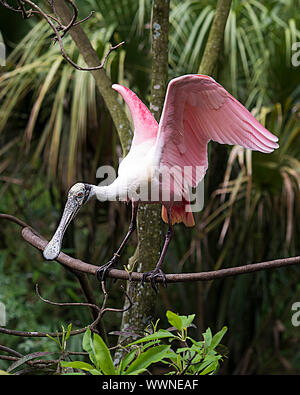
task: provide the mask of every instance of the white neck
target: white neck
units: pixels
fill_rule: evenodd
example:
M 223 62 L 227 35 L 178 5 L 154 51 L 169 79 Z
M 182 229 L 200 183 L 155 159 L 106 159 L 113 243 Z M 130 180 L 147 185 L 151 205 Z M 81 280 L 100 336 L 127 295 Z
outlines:
M 91 194 L 91 198 L 95 198 L 100 201 L 104 201 L 108 200 L 111 201 L 118 200 L 118 195 L 117 190 L 114 184 L 114 183 L 108 186 L 100 186 L 92 185 L 92 188 L 90 194 Z

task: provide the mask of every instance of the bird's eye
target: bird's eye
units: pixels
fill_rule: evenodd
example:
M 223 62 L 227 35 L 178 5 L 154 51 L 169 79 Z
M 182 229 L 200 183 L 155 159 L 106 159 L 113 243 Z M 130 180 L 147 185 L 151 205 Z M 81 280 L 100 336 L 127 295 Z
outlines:
M 78 198 L 82 198 L 83 197 L 83 193 L 81 192 L 80 191 L 77 195 Z

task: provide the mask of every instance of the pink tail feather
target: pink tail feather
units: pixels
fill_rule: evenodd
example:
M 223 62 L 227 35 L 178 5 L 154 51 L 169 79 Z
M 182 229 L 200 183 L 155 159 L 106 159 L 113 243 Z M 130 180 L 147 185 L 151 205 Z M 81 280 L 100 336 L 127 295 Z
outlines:
M 185 205 L 175 206 L 175 205 L 172 207 L 171 212 L 172 225 L 183 222 L 185 226 L 190 227 L 195 226 L 194 216 L 193 216 L 192 212 L 188 211 L 186 211 L 186 208 L 187 204 Z M 162 204 L 162 211 L 161 215 L 164 222 L 168 223 L 167 211 L 166 207 Z

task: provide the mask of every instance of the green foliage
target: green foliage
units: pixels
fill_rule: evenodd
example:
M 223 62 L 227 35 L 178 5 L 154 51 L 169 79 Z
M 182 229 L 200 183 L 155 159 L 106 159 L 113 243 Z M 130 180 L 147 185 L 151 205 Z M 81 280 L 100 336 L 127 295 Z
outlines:
M 259 108 L 264 104 L 283 102 L 295 89 L 299 80 L 299 73 L 290 63 L 292 43 L 298 41 L 300 36 L 299 24 L 298 1 L 282 1 L 270 0 L 262 2 L 255 0 L 233 0 L 231 9 L 226 26 L 224 40 L 223 58 L 219 73 L 223 82 L 233 95 L 245 102 L 247 106 L 255 106 Z M 183 2 L 179 0 L 174 0 L 172 4 L 170 19 L 171 28 L 170 43 L 170 61 L 175 75 L 186 73 L 197 73 L 215 10 L 215 1 L 208 0 L 200 2 L 195 0 Z
M 223 346 L 222 353 L 219 353 L 220 343 L 227 330 L 225 326 L 213 336 L 209 327 L 203 335 L 203 341 L 197 341 L 187 335 L 188 328 L 192 325 L 195 315 L 181 316 L 168 310 L 166 315 L 169 323 L 174 327 L 167 330 L 161 329 L 157 330 L 157 324 L 154 328 L 154 332 L 127 345 L 125 349 L 127 352 L 116 367 L 115 367 L 109 350 L 101 337 L 94 332 L 93 336 L 88 328 L 83 336 L 82 347 L 89 355 L 92 365 L 88 363 L 80 361 L 66 362 L 68 361 L 61 361 L 61 367 L 75 369 L 75 372 L 66 374 L 78 374 L 77 370 L 86 371 L 94 375 L 98 374 L 111 375 L 137 375 L 146 371 L 154 364 L 159 362 L 168 366 L 168 374 L 187 375 L 193 375 L 198 374 L 203 375 L 216 373 L 225 355 Z M 164 344 L 165 339 L 172 344 Z
M 47 337 L 48 337 L 54 341 L 56 341 L 55 342 L 62 353 L 66 350 L 67 340 L 69 339 L 72 327 L 72 324 L 68 324 L 67 331 L 63 325 L 62 326 L 62 335 L 60 336 L 58 332 L 56 338 L 53 337 L 48 334 L 47 333 Z
M 65 368 L 79 369 L 82 370 L 87 371 L 91 374 L 96 374 L 113 375 L 117 374 L 122 375 L 124 374 L 131 375 L 139 374 L 145 371 L 150 365 L 163 359 L 170 347 L 164 345 L 152 347 L 146 350 L 141 350 L 141 352 L 137 354 L 137 350 L 133 350 L 124 357 L 117 369 L 114 366 L 110 352 L 103 340 L 98 334 L 94 333 L 92 337 L 90 329 L 87 329 L 84 335 L 82 343 L 82 349 L 89 353 L 89 357 L 93 365 L 84 362 L 78 361 L 71 362 L 61 361 L 61 366 Z

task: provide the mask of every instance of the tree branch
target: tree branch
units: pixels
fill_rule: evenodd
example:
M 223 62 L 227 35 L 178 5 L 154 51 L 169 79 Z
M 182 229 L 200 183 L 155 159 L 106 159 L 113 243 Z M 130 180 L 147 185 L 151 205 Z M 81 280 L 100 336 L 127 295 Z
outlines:
M 208 75 L 213 75 L 217 64 L 218 58 L 220 54 L 223 43 L 224 32 L 232 1 L 233 0 L 218 0 L 215 16 L 209 34 L 200 66 L 198 73 Z
M 208 281 L 217 279 L 260 271 L 300 264 L 300 256 L 296 256 L 297 257 L 284 258 L 268 261 L 258 263 L 254 263 L 241 266 L 198 273 L 189 273 L 167 274 L 166 277 L 168 283 L 186 282 L 195 281 Z M 89 274 L 95 275 L 98 268 L 98 266 L 79 260 L 61 252 L 56 260 L 63 265 L 74 270 Z M 22 236 L 26 242 L 38 249 L 42 252 L 48 243 L 48 241 L 31 228 L 26 226 L 22 230 Z M 123 270 L 115 269 L 111 269 L 106 276 L 116 279 L 135 281 L 141 281 L 143 273 L 135 272 L 129 273 Z M 7 219 L 21 226 L 23 222 L 17 218 L 13 216 L 5 214 L 0 214 L 0 219 Z M 159 277 L 156 281 L 162 281 Z

